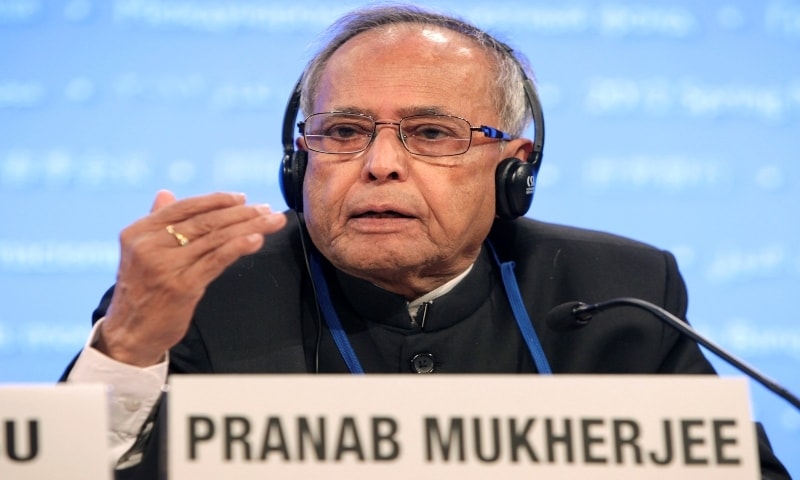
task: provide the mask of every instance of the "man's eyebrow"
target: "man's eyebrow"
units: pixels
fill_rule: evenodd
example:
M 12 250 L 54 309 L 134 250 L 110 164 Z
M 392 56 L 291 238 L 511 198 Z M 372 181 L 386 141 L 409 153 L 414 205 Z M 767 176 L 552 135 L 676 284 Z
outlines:
M 401 109 L 399 112 L 403 117 L 407 116 L 416 115 L 454 115 L 453 111 L 449 109 L 442 106 L 436 105 L 427 105 L 425 106 L 417 106 L 405 108 Z
M 346 113 L 366 115 L 370 115 L 370 112 L 364 109 L 354 106 L 348 106 L 344 105 L 342 106 L 333 106 L 329 111 L 331 112 Z

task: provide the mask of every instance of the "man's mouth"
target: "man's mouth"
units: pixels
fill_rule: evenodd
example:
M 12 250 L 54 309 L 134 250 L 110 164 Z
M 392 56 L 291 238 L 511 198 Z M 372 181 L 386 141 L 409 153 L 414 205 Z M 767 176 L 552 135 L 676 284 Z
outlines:
M 410 216 L 394 211 L 369 211 L 354 215 L 354 218 L 381 219 L 409 218 L 411 218 Z

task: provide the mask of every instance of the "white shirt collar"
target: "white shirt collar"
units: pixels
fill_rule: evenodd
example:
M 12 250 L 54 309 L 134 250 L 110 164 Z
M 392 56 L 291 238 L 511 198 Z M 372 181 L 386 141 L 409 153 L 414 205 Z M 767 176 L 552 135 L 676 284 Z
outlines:
M 418 298 L 408 303 L 407 308 L 411 317 L 415 318 L 420 306 L 426 302 L 432 303 L 435 299 L 449 292 L 466 277 L 475 264 L 471 264 L 464 272 L 442 285 Z

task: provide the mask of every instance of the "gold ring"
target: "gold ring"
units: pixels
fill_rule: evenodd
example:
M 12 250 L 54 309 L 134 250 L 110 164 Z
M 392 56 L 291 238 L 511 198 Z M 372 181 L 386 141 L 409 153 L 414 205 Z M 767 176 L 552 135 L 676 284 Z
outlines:
M 188 245 L 190 241 L 187 237 L 180 233 L 175 230 L 172 225 L 166 226 L 166 231 L 176 239 L 178 243 L 181 247 Z

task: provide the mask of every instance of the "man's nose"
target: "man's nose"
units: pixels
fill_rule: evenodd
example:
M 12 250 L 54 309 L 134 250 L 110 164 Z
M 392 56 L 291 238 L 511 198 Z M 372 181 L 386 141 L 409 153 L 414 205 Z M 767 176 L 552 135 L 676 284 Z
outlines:
M 375 135 L 365 154 L 365 164 L 362 172 L 365 179 L 371 181 L 402 180 L 406 178 L 409 158 L 409 154 L 400 138 L 399 127 L 396 123 L 385 122 L 376 124 Z

